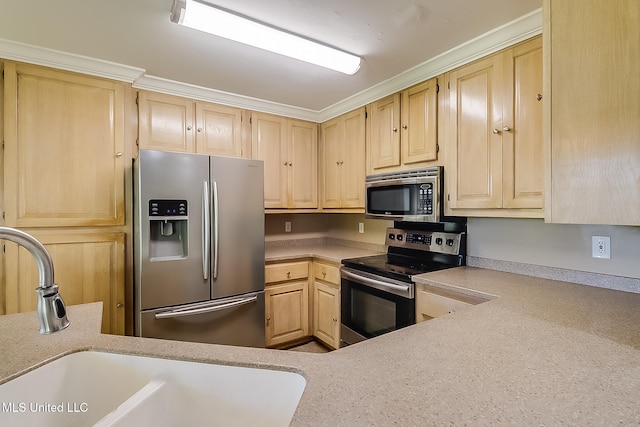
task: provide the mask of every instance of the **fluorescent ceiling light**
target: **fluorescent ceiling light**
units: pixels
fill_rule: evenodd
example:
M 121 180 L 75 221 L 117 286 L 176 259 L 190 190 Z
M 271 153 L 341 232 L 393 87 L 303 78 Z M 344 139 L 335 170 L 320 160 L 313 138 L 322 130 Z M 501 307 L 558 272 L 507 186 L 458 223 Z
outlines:
M 356 73 L 360 67 L 360 58 L 354 55 L 349 54 L 250 20 L 214 7 L 210 4 L 192 0 L 174 0 L 171 13 L 171 21 L 198 30 L 297 59 L 335 70 L 350 75 Z

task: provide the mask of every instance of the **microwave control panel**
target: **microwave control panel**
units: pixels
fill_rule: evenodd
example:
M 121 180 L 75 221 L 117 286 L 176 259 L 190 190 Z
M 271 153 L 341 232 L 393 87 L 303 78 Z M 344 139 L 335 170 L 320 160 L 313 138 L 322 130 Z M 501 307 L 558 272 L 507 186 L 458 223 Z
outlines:
M 433 183 L 426 183 L 419 186 L 418 203 L 418 214 L 425 215 L 431 215 L 433 212 L 433 202 L 434 192 Z

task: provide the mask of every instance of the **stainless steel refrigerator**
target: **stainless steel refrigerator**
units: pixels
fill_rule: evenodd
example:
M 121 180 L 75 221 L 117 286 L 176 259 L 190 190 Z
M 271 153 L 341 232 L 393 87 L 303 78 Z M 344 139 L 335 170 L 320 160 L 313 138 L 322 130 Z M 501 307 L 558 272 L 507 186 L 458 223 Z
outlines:
M 134 162 L 134 302 L 135 306 L 134 329 L 137 336 L 187 341 L 258 347 L 265 347 L 264 309 L 264 236 L 263 161 L 150 150 L 140 150 L 139 156 Z

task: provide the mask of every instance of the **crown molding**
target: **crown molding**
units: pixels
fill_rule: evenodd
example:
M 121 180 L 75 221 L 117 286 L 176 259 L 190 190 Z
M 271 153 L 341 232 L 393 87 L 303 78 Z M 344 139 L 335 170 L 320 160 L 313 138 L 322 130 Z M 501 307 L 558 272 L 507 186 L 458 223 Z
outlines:
M 542 33 L 542 9 L 540 8 L 515 20 L 460 45 L 404 72 L 322 110 L 317 112 L 317 121 L 322 122 L 392 94 L 461 66 Z
M 241 108 L 311 121 L 317 121 L 318 115 L 317 111 L 312 110 L 245 96 L 194 85 L 184 83 L 144 74 L 137 79 L 133 84 L 134 88 L 174 95 Z
M 144 69 L 83 56 L 17 42 L 4 39 L 0 39 L 0 58 L 44 66 L 106 78 L 131 83 L 139 78 L 144 73 Z
M 146 74 L 144 69 L 6 40 L 0 38 L 0 58 L 19 61 L 128 82 L 135 88 L 165 93 L 257 111 L 318 122 L 323 122 L 337 116 L 436 76 L 477 59 L 542 33 L 542 9 L 538 9 L 513 21 L 475 38 L 383 82 L 356 94 L 326 108 L 317 111 L 240 95 L 161 78 Z

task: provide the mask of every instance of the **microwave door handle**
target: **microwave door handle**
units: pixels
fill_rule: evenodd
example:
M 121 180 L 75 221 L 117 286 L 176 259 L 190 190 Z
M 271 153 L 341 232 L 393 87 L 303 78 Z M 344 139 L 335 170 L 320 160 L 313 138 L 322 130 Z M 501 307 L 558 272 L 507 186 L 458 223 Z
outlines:
M 161 319 L 181 317 L 210 313 L 229 309 L 253 302 L 257 300 L 257 295 L 216 304 L 209 304 L 203 307 L 197 307 L 189 309 L 179 309 L 157 313 L 155 315 L 155 319 Z
M 217 182 L 213 181 L 212 184 L 213 213 L 212 218 L 213 216 L 213 269 L 212 278 L 216 280 L 218 276 L 219 256 L 219 199 Z
M 342 274 L 348 278 L 365 285 L 373 285 L 378 288 L 386 288 L 399 291 L 406 292 L 410 292 L 410 286 L 406 285 L 399 285 L 367 277 L 352 273 L 343 269 Z
M 211 201 L 209 195 L 209 186 L 207 181 L 203 181 L 203 188 L 202 231 L 203 234 L 202 239 L 202 267 L 203 279 L 205 280 L 209 279 L 210 259 L 210 241 L 211 231 L 210 233 L 211 219 L 210 211 Z

